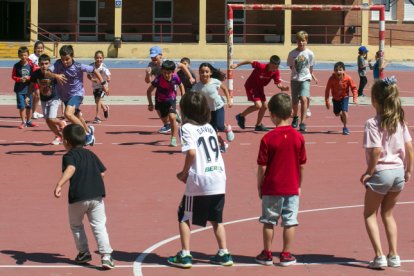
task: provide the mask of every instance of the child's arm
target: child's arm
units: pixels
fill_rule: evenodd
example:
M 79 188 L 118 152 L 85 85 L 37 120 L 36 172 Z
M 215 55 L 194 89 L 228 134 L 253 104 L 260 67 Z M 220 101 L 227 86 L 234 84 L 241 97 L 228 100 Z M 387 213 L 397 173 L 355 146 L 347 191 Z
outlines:
M 353 95 L 353 100 L 354 104 L 357 104 L 358 95 L 358 91 L 355 83 L 351 78 L 350 81 L 349 85 L 352 91 Z
M 303 181 L 303 177 L 304 167 L 302 164 L 300 167 L 300 172 L 299 187 L 299 196 L 301 193 L 301 189 Z
M 182 63 L 178 63 L 177 68 L 181 70 L 183 70 L 183 71 L 189 79 L 190 83 L 193 84 L 195 83 L 195 80 L 192 75 L 190 71 L 187 66 Z
M 99 84 L 100 82 L 102 86 L 102 90 L 106 93 L 104 94 L 109 95 L 109 91 L 106 81 L 103 80 L 102 76 L 97 68 L 94 68 L 94 69 L 93 73 L 95 77 L 98 81 Z
M 226 85 L 222 83 L 220 86 L 220 88 L 223 92 L 226 97 L 228 107 L 231 108 L 233 105 L 233 97 L 231 96 L 229 91 Z
M 312 78 L 315 82 L 317 84 L 318 84 L 318 80 L 313 72 L 313 66 L 311 66 L 310 69 L 311 74 Z
M 16 82 L 23 82 L 25 81 L 24 78 L 19 77 L 17 76 L 16 67 L 13 67 L 12 74 L 12 79 Z
M 57 74 L 50 71 L 48 71 L 45 73 L 45 77 L 48 78 L 52 78 L 56 79 L 59 84 L 61 85 L 67 82 L 67 79 L 64 74 Z
M 258 165 L 257 176 L 257 186 L 259 198 L 262 198 L 262 187 L 264 179 L 264 175 L 266 170 L 266 166 L 260 165 Z
M 185 89 L 183 84 L 182 82 L 179 86 L 180 94 L 182 97 L 184 95 L 185 91 Z
M 411 142 L 407 142 L 406 144 L 405 142 L 405 151 L 406 155 L 405 160 L 405 182 L 409 182 L 411 178 L 412 170 L 413 172 L 414 160 L 414 154 L 413 147 Z
M 184 166 L 182 170 L 182 171 L 177 174 L 177 178 L 185 184 L 188 177 L 188 173 L 196 157 L 196 151 L 193 149 L 191 149 L 187 151 Z
M 154 107 L 152 99 L 152 91 L 156 88 L 152 85 L 151 84 L 147 90 L 148 107 L 149 112 L 154 110 Z
M 330 103 L 329 99 L 331 87 L 331 79 L 329 79 L 326 86 L 325 91 L 325 104 L 327 109 L 329 110 L 330 108 Z
M 378 162 L 381 152 L 382 149 L 379 147 L 375 148 L 370 148 L 366 149 L 368 157 L 368 165 L 365 173 L 361 176 L 360 181 L 363 184 L 370 178 L 375 171 L 375 168 Z
M 280 84 L 282 83 L 277 83 L 276 86 L 282 91 L 289 91 L 289 86 L 285 86 Z
M 250 64 L 252 64 L 252 61 L 248 60 L 244 60 L 246 61 L 243 61 L 237 64 L 233 64 L 229 67 L 232 69 L 235 69 L 243 65 Z
M 151 67 L 147 67 L 146 71 L 145 72 L 145 81 L 146 83 L 150 83 L 151 81 L 151 71 L 152 71 Z
M 61 190 L 63 185 L 72 177 L 76 170 L 75 166 L 71 165 L 70 165 L 66 167 L 66 168 L 58 182 L 55 188 L 54 192 L 54 196 L 58 199 L 61 195 Z

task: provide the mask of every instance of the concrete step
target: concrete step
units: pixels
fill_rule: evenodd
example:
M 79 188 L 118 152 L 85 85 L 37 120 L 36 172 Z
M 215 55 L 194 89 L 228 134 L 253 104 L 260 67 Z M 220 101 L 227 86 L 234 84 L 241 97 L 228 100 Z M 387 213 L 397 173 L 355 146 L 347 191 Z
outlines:
M 0 58 L 17 58 L 18 56 L 18 51 L 19 47 L 24 46 L 29 47 L 30 50 L 30 44 L 26 42 L 0 42 Z

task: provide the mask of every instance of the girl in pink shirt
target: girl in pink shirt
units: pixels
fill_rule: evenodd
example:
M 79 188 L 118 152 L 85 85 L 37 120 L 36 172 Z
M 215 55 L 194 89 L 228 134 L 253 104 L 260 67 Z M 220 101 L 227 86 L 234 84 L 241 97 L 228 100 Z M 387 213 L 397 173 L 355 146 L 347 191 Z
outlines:
M 364 148 L 366 149 L 367 169 L 360 179 L 361 183 L 366 187 L 364 213 L 365 225 L 375 253 L 375 257 L 369 264 L 369 268 L 380 269 L 384 267 L 397 267 L 401 265 L 400 258 L 397 252 L 397 227 L 393 214 L 393 210 L 405 183 L 410 180 L 413 167 L 414 153 L 408 128 L 405 121 L 395 77 L 391 77 L 375 82 L 372 88 L 372 104 L 376 111 L 376 116 L 368 120 L 365 125 L 364 138 Z M 377 212 L 381 206 L 381 217 L 386 230 L 389 247 L 388 256 L 384 255 L 381 244 L 377 218 Z

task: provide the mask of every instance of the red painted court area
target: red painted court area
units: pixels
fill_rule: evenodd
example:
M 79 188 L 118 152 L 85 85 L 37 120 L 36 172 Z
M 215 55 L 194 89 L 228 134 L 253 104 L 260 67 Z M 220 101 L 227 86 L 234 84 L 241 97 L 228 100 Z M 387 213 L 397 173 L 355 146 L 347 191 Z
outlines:
M 255 114 L 247 118 L 248 129 L 239 130 L 233 117 L 246 107 L 236 106 L 226 110 L 227 121 L 234 126 L 236 138 L 224 156 L 228 181 L 224 216 L 229 249 L 234 257 L 235 267 L 212 266 L 208 262 L 209 257 L 216 253 L 217 246 L 211 229 L 194 228 L 191 243 L 192 254 L 195 259 L 193 269 L 183 270 L 167 266 L 166 258 L 180 250 L 176 211 L 185 187 L 174 176 L 182 168 L 184 160 L 179 148 L 168 147 L 169 136 L 156 133 L 161 125 L 155 113 L 149 113 L 144 105 L 112 105 L 109 119 L 96 127 L 97 144 L 90 148 L 99 156 L 108 169 L 105 178 L 107 192 L 106 205 L 108 221 L 107 225 L 117 267 L 110 271 L 100 271 L 100 255 L 94 252 L 91 266 L 79 266 L 72 262 L 77 253 L 69 227 L 67 211 L 67 185 L 62 199 L 54 199 L 53 190 L 60 175 L 63 146 L 53 146 L 48 144 L 53 138 L 42 120 L 38 128 L 16 129 L 19 121 L 15 107 L 2 105 L 0 109 L 0 166 L 2 170 L 0 212 L 0 275 L 132 275 L 140 271 L 145 275 L 282 275 L 406 275 L 414 272 L 413 220 L 414 194 L 412 183 L 408 183 L 402 194 L 395 213 L 399 228 L 399 253 L 403 261 L 401 268 L 390 269 L 380 272 L 366 269 L 367 263 L 374 255 L 365 230 L 362 214 L 364 190 L 358 179 L 366 167 L 362 145 L 363 123 L 375 113 L 370 105 L 350 105 L 350 136 L 342 136 L 340 120 L 323 106 L 312 106 L 312 117 L 308 119 L 308 131 L 305 135 L 308 159 L 305 169 L 298 226 L 293 252 L 299 261 L 297 265 L 285 268 L 277 265 L 282 240 L 280 227 L 276 228 L 273 246 L 275 267 L 255 265 L 254 258 L 262 249 L 262 226 L 256 219 L 260 214 L 260 202 L 256 190 L 256 161 L 259 143 L 263 133 L 253 132 Z M 111 87 L 113 95 L 145 95 L 142 70 L 113 70 L 113 81 Z M 329 71 L 321 71 L 316 73 L 320 83 L 312 86 L 312 96 L 322 96 Z M 410 97 L 409 76 L 407 72 L 395 72 L 404 97 Z M 239 70 L 236 75 L 235 86 L 236 97 L 244 95 L 243 84 L 250 71 Z M 404 108 L 409 125 L 414 121 L 414 107 L 408 106 Z M 94 119 L 93 106 L 84 106 L 82 110 L 88 120 Z M 96 244 L 86 223 L 90 249 L 96 252 Z M 277 89 L 270 84 L 266 91 L 270 97 Z M 289 80 L 288 71 L 282 71 L 282 79 Z M 264 125 L 271 126 L 270 117 L 265 117 Z M 383 235 L 383 246 L 386 253 L 387 247 Z

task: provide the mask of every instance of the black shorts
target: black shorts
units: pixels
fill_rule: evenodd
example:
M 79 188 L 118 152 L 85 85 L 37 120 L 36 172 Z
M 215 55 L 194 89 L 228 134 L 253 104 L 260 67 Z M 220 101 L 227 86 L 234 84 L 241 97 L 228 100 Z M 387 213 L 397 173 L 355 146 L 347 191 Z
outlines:
M 96 100 L 98 98 L 103 98 L 105 96 L 105 92 L 100 88 L 96 89 L 93 90 L 94 99 Z
M 160 114 L 161 118 L 166 117 L 171 113 L 176 113 L 176 100 L 167 100 L 169 101 L 160 102 L 156 102 L 155 106 L 155 110 L 158 110 Z
M 219 195 L 197 196 L 192 197 L 190 196 L 183 196 L 181 203 L 178 209 L 178 221 L 181 222 L 191 220 L 192 224 L 201 226 L 205 227 L 208 221 L 212 221 L 218 223 L 222 223 L 223 212 L 225 200 L 225 194 L 217 194 Z

